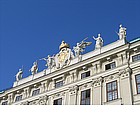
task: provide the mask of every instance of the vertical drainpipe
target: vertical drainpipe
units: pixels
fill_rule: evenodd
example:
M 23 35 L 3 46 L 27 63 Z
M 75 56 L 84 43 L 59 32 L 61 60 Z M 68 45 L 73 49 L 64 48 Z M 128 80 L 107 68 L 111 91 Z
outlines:
M 77 99 L 79 88 L 77 84 L 74 88 L 76 96 L 75 103 L 76 106 L 77 104 Z
M 127 57 L 128 61 L 129 75 L 130 73 L 129 77 L 130 85 L 131 94 L 132 106 L 134 103 L 133 95 L 132 82 L 132 71 L 130 67 L 130 45 L 132 44 L 128 43 L 128 44 L 129 58 L 127 54 L 128 59 Z
M 100 76 L 101 80 L 100 78 L 101 82 L 100 80 L 101 86 L 100 85 L 101 89 L 101 105 L 104 105 L 102 104 L 103 100 L 102 101 L 103 97 L 102 98 L 103 94 L 102 96 L 103 91 L 102 93 L 103 85 L 103 78 L 101 77 Z

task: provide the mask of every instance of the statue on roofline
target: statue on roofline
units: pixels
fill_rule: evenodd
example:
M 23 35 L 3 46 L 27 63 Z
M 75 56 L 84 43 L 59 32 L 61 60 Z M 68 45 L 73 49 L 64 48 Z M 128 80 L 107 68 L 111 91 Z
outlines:
M 102 39 L 100 34 L 99 33 L 97 38 L 96 39 L 93 35 L 93 39 L 96 41 L 95 48 L 96 49 L 98 49 L 102 47 L 103 45 L 103 39 Z
M 33 75 L 37 73 L 38 71 L 38 64 L 36 60 L 33 64 L 33 65 L 29 71 L 31 71 L 32 76 Z
M 126 39 L 126 28 L 124 26 L 123 28 L 121 24 L 120 26 L 119 31 L 120 32 L 116 34 L 118 34 L 120 40 L 125 39 Z
M 84 41 L 88 39 L 89 38 L 85 38 L 85 39 L 78 43 L 77 44 L 77 45 L 73 47 L 74 53 L 75 51 L 75 56 L 79 58 L 80 58 L 81 53 L 84 52 L 84 51 L 87 45 L 88 46 L 89 46 L 93 43 L 91 42 L 86 42 Z
M 16 81 L 18 81 L 22 79 L 23 70 L 21 69 L 19 69 L 19 71 L 16 75 Z

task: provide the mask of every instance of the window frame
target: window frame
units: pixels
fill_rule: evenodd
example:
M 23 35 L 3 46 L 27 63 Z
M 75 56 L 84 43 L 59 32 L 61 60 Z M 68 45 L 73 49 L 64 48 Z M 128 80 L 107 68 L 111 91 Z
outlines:
M 91 105 L 91 89 L 88 89 L 81 91 L 80 98 L 80 105 Z M 89 91 L 89 96 L 90 94 L 89 99 L 89 104 L 83 104 L 82 103 L 83 99 L 85 103 L 86 103 L 86 99 L 87 99 L 89 98 L 82 99 L 82 92 L 87 92 L 85 91 Z
M 53 100 L 53 105 L 62 105 L 62 97 L 58 98 Z M 57 101 L 60 100 L 61 98 L 61 104 L 54 104 L 56 100 Z
M 36 89 L 32 90 L 32 94 L 30 95 L 35 96 L 36 96 L 40 94 L 40 89 L 39 87 L 38 89 Z M 39 91 L 38 93 L 33 95 L 34 91 Z
M 21 93 L 21 95 L 17 95 L 15 98 L 15 102 L 21 101 L 23 99 L 23 95 Z M 20 97 L 21 96 L 21 99 L 19 100 L 17 100 L 17 97 Z
M 55 81 L 55 89 L 56 88 L 62 87 L 64 85 L 64 81 L 62 80 L 58 81 Z M 58 83 L 63 83 L 58 86 L 56 86 Z
M 140 74 L 138 74 L 136 75 L 135 75 L 136 88 L 137 94 L 139 94 L 140 94 L 140 93 L 138 93 L 138 85 L 140 85 L 140 83 L 137 83 L 137 78 L 136 77 L 139 75 L 140 75 Z
M 0 104 L 3 105 L 8 105 L 8 101 L 4 101 Z M 2 104 L 6 102 L 7 102 L 7 104 Z
M 140 61 L 140 59 L 134 60 L 134 57 L 138 56 L 137 57 L 139 56 L 140 58 L 140 54 L 136 54 L 132 56 L 132 62 Z
M 105 71 L 108 70 L 109 70 L 113 69 L 117 67 L 116 64 L 116 62 L 114 60 L 113 62 L 105 64 Z M 114 63 L 115 65 L 115 67 L 111 68 L 111 65 L 109 69 L 106 69 L 107 65 L 110 65 Z
M 109 102 L 115 100 L 117 100 L 119 96 L 118 95 L 118 84 L 117 80 L 113 81 L 112 81 L 108 83 L 106 83 L 106 96 L 107 102 Z M 116 91 L 117 93 L 117 98 L 112 98 L 112 100 L 110 100 L 109 101 L 108 94 L 109 92 L 113 92 Z M 116 90 L 114 90 L 108 91 L 108 84 L 113 83 L 114 82 L 116 82 Z M 112 84 L 111 85 L 111 90 L 112 88 Z M 113 97 L 113 94 L 112 95 Z
M 91 74 L 90 70 L 82 73 L 81 74 L 81 79 L 83 79 L 91 76 Z M 86 76 L 82 78 L 82 74 L 83 76 L 85 73 Z M 89 73 L 88 77 L 87 74 L 87 73 Z

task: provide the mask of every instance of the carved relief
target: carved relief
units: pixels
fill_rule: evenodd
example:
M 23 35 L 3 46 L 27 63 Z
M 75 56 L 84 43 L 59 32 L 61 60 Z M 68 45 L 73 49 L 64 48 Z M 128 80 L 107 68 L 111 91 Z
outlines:
M 69 87 L 69 90 L 70 94 L 76 94 L 79 89 L 79 87 L 80 86 L 76 85 L 72 87 Z
M 92 84 L 90 83 L 86 83 L 82 85 L 79 87 L 79 90 L 85 90 L 83 89 L 88 88 L 92 86 Z
M 102 77 L 98 77 L 100 78 L 92 79 L 92 86 L 96 87 L 101 86 L 101 81 L 102 83 L 103 79 Z
M 119 75 L 121 78 L 125 78 L 129 76 L 132 72 L 131 68 L 129 67 L 127 67 L 127 68 L 119 71 Z
M 47 96 L 40 97 L 38 103 L 40 105 L 47 105 L 48 96 L 46 95 Z

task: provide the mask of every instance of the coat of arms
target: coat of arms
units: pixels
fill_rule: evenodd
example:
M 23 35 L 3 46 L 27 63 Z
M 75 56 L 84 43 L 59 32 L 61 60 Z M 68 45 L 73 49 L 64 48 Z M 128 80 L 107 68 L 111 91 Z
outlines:
M 71 49 L 70 49 L 68 44 L 63 41 L 62 42 L 59 49 L 60 49 L 60 52 L 55 56 L 56 58 L 56 67 L 58 68 L 62 68 L 64 66 L 69 64 L 72 57 L 73 58 L 74 57 L 72 52 Z

